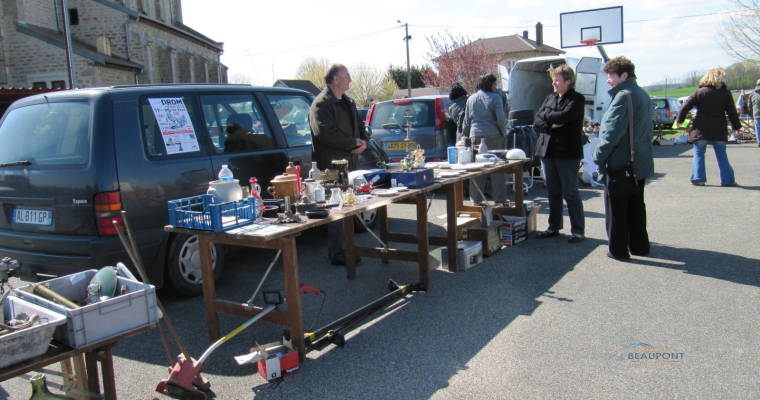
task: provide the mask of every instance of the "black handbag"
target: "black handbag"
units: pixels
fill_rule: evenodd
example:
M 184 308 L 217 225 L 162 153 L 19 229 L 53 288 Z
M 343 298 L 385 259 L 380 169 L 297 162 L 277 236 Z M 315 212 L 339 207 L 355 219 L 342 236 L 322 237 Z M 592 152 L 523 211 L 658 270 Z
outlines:
M 607 189 L 610 196 L 631 196 L 639 192 L 640 189 L 637 177 L 635 176 L 634 163 L 635 155 L 634 155 L 633 107 L 630 92 L 623 91 L 627 98 L 629 113 L 628 131 L 630 151 L 630 158 L 628 163 L 625 168 L 607 172 Z
M 546 157 L 551 137 L 551 135 L 547 133 L 540 133 L 536 143 L 534 155 L 536 157 L 542 158 Z

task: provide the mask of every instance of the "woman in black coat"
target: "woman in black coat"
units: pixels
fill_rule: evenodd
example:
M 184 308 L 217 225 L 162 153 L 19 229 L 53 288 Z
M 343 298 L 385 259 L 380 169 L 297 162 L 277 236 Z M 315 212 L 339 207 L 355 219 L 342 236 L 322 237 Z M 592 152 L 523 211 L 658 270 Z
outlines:
M 691 179 L 691 183 L 696 186 L 704 186 L 706 181 L 705 156 L 707 144 L 712 145 L 719 166 L 721 186 L 737 186 L 733 170 L 727 157 L 726 148 L 728 136 L 726 115 L 728 116 L 735 134 L 739 134 L 740 122 L 731 93 L 726 87 L 724 82 L 725 72 L 722 68 L 716 68 L 708 71 L 699 83 L 700 87 L 687 101 L 681 109 L 678 116 L 678 124 L 680 125 L 693 107 L 697 107 L 697 114 L 688 141 L 694 145 Z
M 585 104 L 585 97 L 574 90 L 575 74 L 567 64 L 549 69 L 555 93 L 548 95 L 536 114 L 534 124 L 542 133 L 548 133 L 551 137 L 546 154 L 542 161 L 542 166 L 547 187 L 549 204 L 549 228 L 537 234 L 537 238 L 545 238 L 557 236 L 563 225 L 562 211 L 564 199 L 568 209 L 572 235 L 568 241 L 570 243 L 578 243 L 584 239 L 585 228 L 583 204 L 578 191 L 578 172 L 583 154 L 582 132 Z

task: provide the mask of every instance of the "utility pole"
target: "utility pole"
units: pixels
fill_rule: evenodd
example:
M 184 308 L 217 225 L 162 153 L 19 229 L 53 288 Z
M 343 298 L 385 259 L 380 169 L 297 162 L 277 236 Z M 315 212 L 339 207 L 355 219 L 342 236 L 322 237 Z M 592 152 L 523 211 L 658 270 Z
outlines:
M 69 89 L 75 88 L 76 84 L 76 80 L 75 68 L 73 62 L 73 55 L 71 39 L 68 5 L 68 0 L 61 0 L 63 23 L 64 42 L 66 49 L 66 60 L 68 76 Z
M 409 45 L 409 41 L 412 37 L 408 34 L 408 23 L 404 23 L 405 31 L 405 36 L 403 39 L 406 43 L 406 51 L 407 73 L 407 85 L 408 97 L 412 97 L 411 86 L 411 75 L 410 60 Z M 401 23 L 401 21 L 397 19 L 397 23 Z

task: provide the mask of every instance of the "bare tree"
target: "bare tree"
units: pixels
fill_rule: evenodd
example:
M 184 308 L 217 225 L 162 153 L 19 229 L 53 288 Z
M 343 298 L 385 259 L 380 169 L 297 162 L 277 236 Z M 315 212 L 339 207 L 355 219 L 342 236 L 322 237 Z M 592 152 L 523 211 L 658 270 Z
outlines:
M 428 86 L 447 87 L 459 81 L 468 92 L 475 92 L 479 77 L 485 74 L 497 72 L 498 55 L 487 54 L 483 41 L 472 41 L 461 35 L 456 36 L 446 31 L 446 33 L 427 37 L 430 50 L 428 57 L 436 69 L 437 73 L 426 73 L 423 78 Z
M 348 94 L 359 106 L 367 106 L 372 102 L 393 99 L 398 86 L 390 74 L 381 72 L 376 69 L 362 63 L 349 68 L 352 78 L 352 82 Z
M 296 74 L 297 79 L 309 80 L 320 89 L 324 89 L 326 86 L 324 79 L 324 77 L 332 63 L 329 59 L 323 58 L 316 59 L 311 57 L 304 60 L 298 68 Z
M 760 62 L 760 0 L 735 0 L 735 4 L 739 10 L 736 14 L 730 16 L 721 33 L 726 51 L 737 59 L 749 61 L 757 63 Z
M 704 73 L 704 71 L 694 70 L 692 70 L 685 75 L 683 82 L 683 86 L 686 87 L 698 86 L 698 83 Z

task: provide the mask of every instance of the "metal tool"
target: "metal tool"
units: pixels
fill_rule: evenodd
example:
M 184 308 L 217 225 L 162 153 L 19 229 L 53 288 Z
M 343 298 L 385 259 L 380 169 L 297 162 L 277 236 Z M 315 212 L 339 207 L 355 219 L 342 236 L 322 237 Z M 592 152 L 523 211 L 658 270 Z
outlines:
M 409 285 L 401 285 L 390 279 L 388 283 L 388 288 L 391 292 L 314 331 L 304 335 L 307 350 L 319 350 L 331 343 L 341 347 L 345 344 L 345 333 L 375 312 L 402 298 L 408 294 L 413 292 L 426 291 L 426 285 L 423 283 L 417 283 Z

